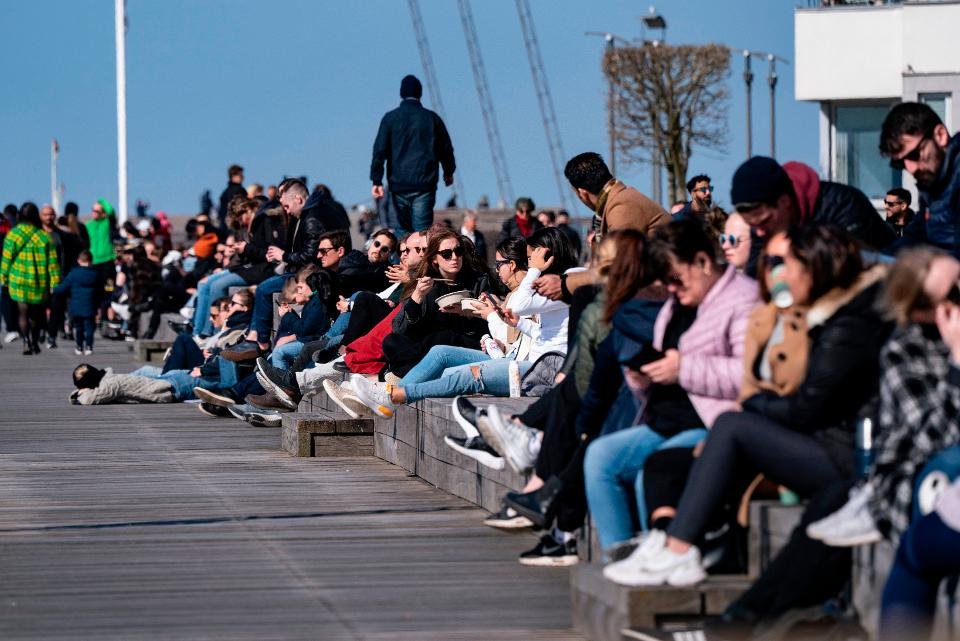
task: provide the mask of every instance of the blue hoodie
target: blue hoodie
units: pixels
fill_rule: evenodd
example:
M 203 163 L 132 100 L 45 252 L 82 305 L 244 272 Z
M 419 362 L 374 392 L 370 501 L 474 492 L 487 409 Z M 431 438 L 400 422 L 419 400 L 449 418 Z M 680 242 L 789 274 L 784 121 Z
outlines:
M 77 266 L 69 272 L 64 280 L 53 290 L 55 294 L 69 294 L 70 298 L 68 310 L 71 317 L 84 317 L 91 318 L 96 316 L 99 301 L 103 286 L 98 272 L 89 266 Z

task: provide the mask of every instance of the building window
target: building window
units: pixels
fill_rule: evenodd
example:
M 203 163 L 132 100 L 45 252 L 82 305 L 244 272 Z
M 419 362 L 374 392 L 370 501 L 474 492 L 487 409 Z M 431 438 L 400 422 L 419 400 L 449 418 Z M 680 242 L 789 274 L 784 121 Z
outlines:
M 919 96 L 919 101 L 928 105 L 935 111 L 943 123 L 950 123 L 950 102 L 951 95 L 948 93 L 921 93 Z
M 892 170 L 887 159 L 880 156 L 879 145 L 881 125 L 891 106 L 885 105 L 859 105 L 855 106 L 837 105 L 835 112 L 835 171 L 834 180 L 861 189 L 870 199 L 881 199 L 889 189 L 901 186 L 901 173 Z

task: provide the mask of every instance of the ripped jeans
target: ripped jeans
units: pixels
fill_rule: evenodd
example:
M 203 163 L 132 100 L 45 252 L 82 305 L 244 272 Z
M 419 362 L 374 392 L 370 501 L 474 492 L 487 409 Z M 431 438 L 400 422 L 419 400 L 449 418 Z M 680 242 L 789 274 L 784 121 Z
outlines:
M 400 383 L 405 392 L 407 402 L 412 402 L 426 398 L 447 397 L 472 394 L 486 394 L 503 397 L 509 395 L 509 363 L 517 362 L 521 378 L 533 365 L 530 361 L 514 361 L 510 359 L 500 358 L 446 368 L 440 374 L 438 378 L 411 384 L 403 382 L 409 375 Z

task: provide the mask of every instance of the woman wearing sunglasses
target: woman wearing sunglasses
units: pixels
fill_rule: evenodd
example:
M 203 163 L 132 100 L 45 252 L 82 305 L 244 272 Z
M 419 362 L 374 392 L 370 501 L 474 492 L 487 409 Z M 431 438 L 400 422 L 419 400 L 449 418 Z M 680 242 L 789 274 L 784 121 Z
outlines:
M 750 227 L 739 213 L 733 212 L 727 218 L 724 224 L 724 233 L 719 236 L 718 240 L 727 264 L 736 268 L 738 272 L 743 272 L 749 260 L 751 247 Z
M 561 301 L 551 301 L 533 291 L 533 283 L 542 273 L 562 273 L 576 266 L 575 250 L 563 232 L 555 228 L 546 228 L 534 232 L 527 240 L 527 270 L 504 308 L 485 296 L 486 303 L 476 310 L 475 318 L 490 328 L 493 335 L 500 333 L 497 327 L 505 325 L 518 330 L 528 339 L 525 355 L 513 351 L 505 358 L 492 358 L 484 352 L 474 349 L 458 351 L 457 360 L 439 359 L 439 354 L 449 348 L 434 347 L 420 363 L 408 370 L 398 385 L 388 385 L 372 382 L 360 375 L 353 375 L 351 384 L 356 395 L 380 416 L 390 417 L 397 405 L 429 397 L 449 397 L 465 394 L 485 393 L 505 397 L 509 392 L 509 368 L 511 361 L 516 363 L 522 377 L 539 357 L 549 352 L 566 353 L 569 307 Z M 509 281 L 509 270 L 518 269 L 516 260 L 498 265 L 498 271 L 505 283 Z M 498 247 L 499 260 L 505 260 L 506 245 L 502 242 Z

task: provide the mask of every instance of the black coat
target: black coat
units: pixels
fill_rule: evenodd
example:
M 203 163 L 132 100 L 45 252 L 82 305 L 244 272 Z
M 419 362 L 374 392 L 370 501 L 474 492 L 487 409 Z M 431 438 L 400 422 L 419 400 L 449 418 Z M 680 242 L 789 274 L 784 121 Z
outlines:
M 522 237 L 522 236 L 515 214 L 502 223 L 501 231 L 497 240 L 497 246 L 506 239 L 513 238 Z M 542 223 L 534 217 L 531 220 L 532 225 L 531 230 L 531 234 L 543 228 Z
M 811 341 L 806 376 L 797 391 L 782 397 L 771 391 L 762 391 L 742 402 L 744 411 L 758 413 L 790 429 L 809 434 L 827 443 L 830 450 L 849 453 L 852 446 L 855 421 L 861 411 L 879 393 L 879 353 L 892 328 L 874 309 L 883 269 L 874 268 L 863 274 L 849 294 L 852 298 L 845 302 L 843 294 L 836 291 L 827 294 L 813 304 L 808 314 L 809 335 Z M 847 468 L 853 461 L 840 461 Z
M 458 274 L 458 282 L 454 283 L 436 282 L 424 298 L 422 303 L 418 304 L 410 297 L 403 302 L 401 310 L 394 318 L 392 326 L 395 333 L 403 334 L 416 341 L 420 341 L 437 332 L 448 330 L 466 338 L 469 342 L 478 344 L 480 338 L 489 330 L 486 321 L 480 318 L 463 316 L 441 312 L 437 304 L 437 299 L 446 294 L 460 290 L 470 290 L 473 297 L 478 297 L 480 293 L 493 291 L 490 277 L 486 274 L 479 275 L 467 273 L 465 269 Z
M 364 253 L 358 250 L 351 250 L 339 261 L 336 272 L 337 290 L 340 296 L 348 297 L 357 291 L 379 292 L 390 285 L 385 275 L 386 263 L 372 263 Z
M 239 255 L 241 264 L 230 271 L 241 277 L 248 284 L 258 284 L 274 274 L 275 265 L 266 259 L 266 251 L 271 246 L 283 246 L 286 239 L 285 216 L 276 210 L 280 207 L 279 201 L 274 200 L 264 204 L 257 212 L 251 224 L 247 241 L 243 252 Z
M 401 193 L 435 191 L 438 183 L 438 162 L 443 168 L 444 175 L 453 175 L 456 167 L 452 143 L 442 119 L 435 113 L 423 107 L 418 99 L 409 98 L 402 101 L 400 106 L 384 115 L 374 143 L 370 173 L 370 180 L 375 185 L 382 185 L 384 174 L 384 161 L 387 167 L 386 174 L 391 193 Z
M 283 259 L 287 266 L 287 271 L 294 271 L 316 260 L 320 235 L 328 231 L 339 229 L 349 230 L 351 224 L 343 211 L 333 206 L 333 200 L 323 193 L 318 192 L 311 194 L 300 213 L 299 220 L 290 220 L 287 231 L 288 243 Z
M 232 200 L 239 195 L 246 196 L 247 192 L 241 184 L 230 182 L 221 194 L 219 201 L 218 218 L 221 222 L 225 220 L 229 212 L 229 207 Z

